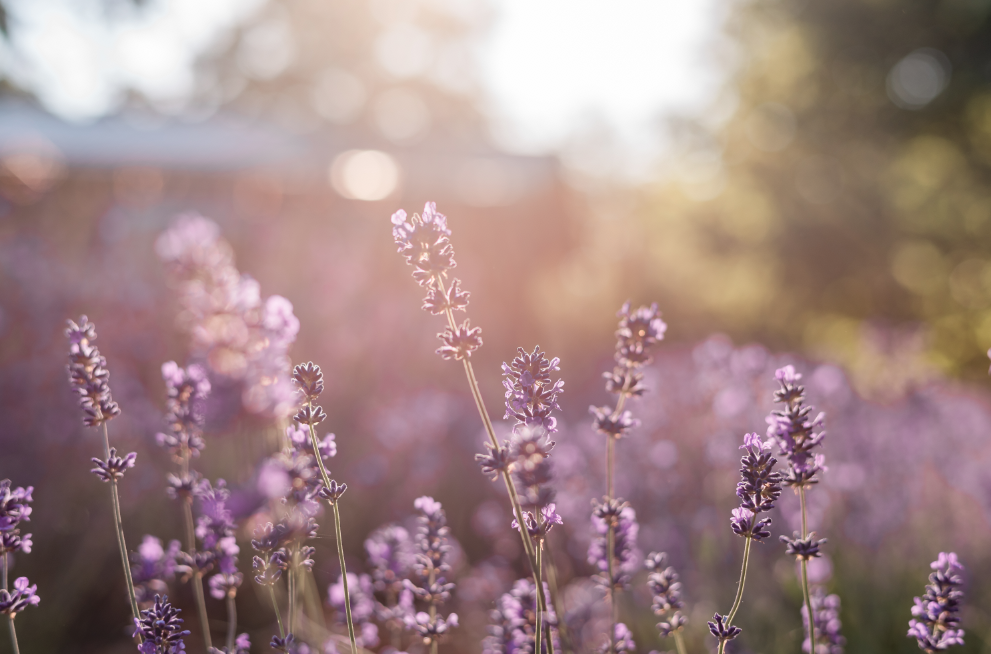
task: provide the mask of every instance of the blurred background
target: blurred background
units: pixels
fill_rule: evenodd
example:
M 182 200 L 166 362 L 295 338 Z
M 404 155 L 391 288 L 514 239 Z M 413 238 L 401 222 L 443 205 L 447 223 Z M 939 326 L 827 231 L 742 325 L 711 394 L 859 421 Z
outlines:
M 482 429 L 459 367 L 433 355 L 440 320 L 419 310 L 421 295 L 391 240 L 389 215 L 433 200 L 450 220 L 460 279 L 472 294 L 471 321 L 482 327 L 486 344 L 473 358 L 491 413 L 501 415 L 500 362 L 536 344 L 561 360 L 563 419 L 555 457 L 565 525 L 550 539 L 587 651 L 599 645 L 602 605 L 587 588 L 588 500 L 603 493 L 603 443 L 591 432 L 586 406 L 607 403 L 599 374 L 611 366 L 615 313 L 624 301 L 658 302 L 670 329 L 650 371 L 650 391 L 631 408 L 644 425 L 620 447 L 619 491 L 638 510 L 642 551 L 666 550 L 685 581 L 692 652 L 711 647 L 703 621 L 731 603 L 742 545 L 728 527 L 741 434 L 764 429 L 775 367 L 793 362 L 807 378 L 810 400 L 827 412 L 827 474 L 811 495 L 814 528 L 830 540 L 820 583 L 840 595 L 847 652 L 917 652 L 905 623 L 937 552 L 956 549 L 968 567 L 967 652 L 991 652 L 991 438 L 987 351 L 991 344 L 991 35 L 989 0 L 702 0 L 690 3 L 614 0 L 3 0 L 0 6 L 0 476 L 35 488 L 34 553 L 17 557 L 13 573 L 38 583 L 43 604 L 17 617 L 23 652 L 124 652 L 128 610 L 103 489 L 87 472 L 100 438 L 82 426 L 65 378 L 65 320 L 85 312 L 95 322 L 122 415 L 110 425 L 120 447 L 138 451 L 139 468 L 126 479 L 125 526 L 132 546 L 146 533 L 176 539 L 182 526 L 163 490 L 169 460 L 153 443 L 164 417 L 163 361 L 197 361 L 176 294 L 153 242 L 179 212 L 197 211 L 218 222 L 241 271 L 292 303 L 301 327 L 290 357 L 322 364 L 328 380 L 324 406 L 340 450 L 333 471 L 353 489 L 342 506 L 349 570 L 366 571 L 363 539 L 382 522 L 407 520 L 415 497 L 428 493 L 443 502 L 461 549 L 455 605 L 463 626 L 441 650 L 479 652 L 489 608 L 524 570 L 503 497 L 475 468 Z M 795 652 L 801 640 L 800 592 L 782 546 L 761 547 L 740 616 L 739 652 Z M 241 407 L 210 412 L 202 472 L 229 480 L 246 524 L 273 423 Z M 621 608 L 642 653 L 674 648 L 657 637 L 641 578 Z M 274 630 L 270 612 L 246 581 L 238 606 L 259 653 Z M 322 596 L 338 575 L 333 541 L 320 540 L 315 574 Z M 795 513 L 790 494 L 775 518 L 775 535 L 790 532 Z M 178 606 L 193 613 L 189 586 L 175 587 Z M 242 569 L 249 567 L 250 532 L 239 533 Z

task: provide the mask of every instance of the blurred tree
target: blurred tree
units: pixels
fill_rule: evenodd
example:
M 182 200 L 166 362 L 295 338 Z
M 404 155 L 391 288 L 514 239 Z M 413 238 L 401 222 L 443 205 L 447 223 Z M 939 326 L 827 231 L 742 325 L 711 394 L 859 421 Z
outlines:
M 663 294 L 688 325 L 713 324 L 743 338 L 753 337 L 838 358 L 855 367 L 865 367 L 864 322 L 924 326 L 928 363 L 967 377 L 985 374 L 985 351 L 991 344 L 991 61 L 991 3 L 986 0 L 840 0 L 825 3 L 802 0 L 756 0 L 737 5 L 727 26 L 738 47 L 732 54 L 736 68 L 732 116 L 714 129 L 697 120 L 675 125 L 684 146 L 673 175 L 645 191 L 637 234 L 643 268 L 629 269 Z M 886 346 L 897 359 L 905 339 L 897 339 Z

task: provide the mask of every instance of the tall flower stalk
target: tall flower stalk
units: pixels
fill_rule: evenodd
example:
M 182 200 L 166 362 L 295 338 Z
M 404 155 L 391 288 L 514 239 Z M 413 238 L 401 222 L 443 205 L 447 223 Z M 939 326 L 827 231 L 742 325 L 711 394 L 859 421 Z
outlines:
M 480 327 L 472 327 L 467 319 L 458 326 L 454 316 L 456 310 L 464 311 L 468 304 L 470 294 L 462 290 L 458 279 L 451 279 L 449 286 L 445 283 L 448 272 L 456 266 L 446 217 L 436 211 L 435 203 L 427 202 L 421 215 L 415 215 L 408 221 L 406 211 L 400 210 L 392 215 L 393 235 L 399 251 L 414 268 L 413 276 L 416 282 L 428 292 L 422 308 L 434 315 L 445 315 L 448 326 L 438 336 L 443 344 L 436 352 L 444 358 L 462 361 L 470 390 L 489 439 L 487 446 L 489 453 L 481 455 L 483 470 L 488 469 L 492 475 L 503 478 L 517 524 L 525 524 L 524 511 L 510 473 L 513 462 L 507 444 L 500 444 L 479 388 L 470 359 L 471 353 L 483 345 Z M 525 553 L 535 580 L 539 574 L 536 548 L 526 529 L 520 529 Z M 543 587 L 537 584 L 540 613 L 548 609 Z
M 39 603 L 40 599 L 36 592 L 37 586 L 32 586 L 26 576 L 14 580 L 12 590 L 8 584 L 9 554 L 17 552 L 30 553 L 33 545 L 31 534 L 21 534 L 19 523 L 30 520 L 33 486 L 12 488 L 11 480 L 0 480 L 0 568 L 2 572 L 2 586 L 0 586 L 0 614 L 7 616 L 10 639 L 14 654 L 20 654 L 14 620 L 18 613 L 28 607 Z
M 732 511 L 731 525 L 733 532 L 745 539 L 745 544 L 740 575 L 733 604 L 727 615 L 716 614 L 708 624 L 710 631 L 718 640 L 718 654 L 723 654 L 727 642 L 736 638 L 743 630 L 731 624 L 741 605 L 747 573 L 752 542 L 761 542 L 771 535 L 767 528 L 772 522 L 770 518 L 759 518 L 760 514 L 770 511 L 781 493 L 782 474 L 773 470 L 777 461 L 770 453 L 771 443 L 762 441 L 756 432 L 744 435 L 744 442 L 740 449 L 746 450 L 741 460 L 741 479 L 738 483 L 736 493 L 740 501 L 740 506 Z
M 316 402 L 324 387 L 322 370 L 316 364 L 310 362 L 294 367 L 293 378 L 303 399 L 303 405 L 293 419 L 300 425 L 305 425 L 308 432 L 310 449 L 319 469 L 322 486 L 318 492 L 319 497 L 327 501 L 333 512 L 335 531 L 343 589 L 345 613 L 352 654 L 357 654 L 357 648 L 345 560 L 344 555 L 338 503 L 340 498 L 347 489 L 347 484 L 339 484 L 331 479 L 324 463 L 325 454 L 331 455 L 326 444 L 323 448 L 316 434 L 316 425 L 327 418 L 323 410 Z M 295 588 L 289 597 L 292 603 Z
M 825 539 L 815 540 L 815 533 L 808 530 L 806 498 L 806 489 L 817 483 L 816 473 L 826 470 L 823 455 L 815 451 L 822 443 L 825 433 L 821 430 L 824 420 L 823 412 L 811 419 L 815 407 L 805 404 L 805 388 L 798 383 L 802 377 L 789 365 L 775 371 L 775 377 L 781 386 L 774 394 L 774 402 L 785 404 L 784 409 L 773 411 L 767 419 L 768 424 L 767 437 L 776 441 L 781 455 L 786 461 L 788 468 L 782 479 L 782 484 L 792 488 L 799 494 L 801 515 L 801 533 L 795 533 L 792 538 L 781 536 L 780 540 L 785 543 L 787 554 L 795 556 L 800 563 L 802 588 L 806 615 L 814 615 L 808 577 L 808 560 L 820 556 L 819 547 L 825 543 Z M 814 619 L 810 624 L 810 640 L 813 652 L 819 640 Z
M 128 558 L 121 514 L 118 485 L 126 470 L 134 466 L 137 453 L 132 452 L 122 457 L 118 457 L 116 448 L 110 446 L 107 423 L 121 412 L 112 397 L 109 385 L 109 373 L 106 360 L 93 343 L 97 337 L 95 327 L 84 314 L 78 324 L 69 319 L 65 333 L 69 341 L 69 363 L 67 367 L 71 387 L 78 395 L 84 423 L 87 427 L 102 427 L 105 459 L 93 458 L 95 466 L 92 470 L 101 480 L 109 484 L 116 536 L 120 552 L 133 620 L 138 620 L 140 616 Z
M 606 391 L 617 395 L 615 407 L 589 407 L 593 418 L 593 428 L 606 437 L 606 494 L 602 503 L 596 505 L 595 511 L 604 522 L 606 543 L 605 573 L 611 614 L 609 653 L 617 653 L 617 635 L 618 613 L 616 591 L 626 587 L 625 573 L 617 571 L 616 554 L 616 529 L 620 526 L 619 513 L 616 508 L 624 503 L 615 496 L 614 474 L 616 442 L 639 423 L 624 407 L 628 398 L 640 396 L 645 390 L 641 369 L 651 361 L 649 349 L 663 338 L 668 326 L 661 319 L 656 303 L 649 307 L 643 306 L 631 312 L 631 304 L 627 301 L 617 314 L 620 320 L 616 335 L 617 340 L 615 356 L 616 364 L 613 371 L 605 373 Z

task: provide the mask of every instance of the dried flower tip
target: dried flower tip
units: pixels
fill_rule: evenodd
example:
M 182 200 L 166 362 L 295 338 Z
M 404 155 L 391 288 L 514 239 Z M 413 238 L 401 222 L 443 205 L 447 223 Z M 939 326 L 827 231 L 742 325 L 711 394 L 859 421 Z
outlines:
M 471 328 L 469 320 L 467 319 L 453 331 L 449 326 L 438 336 L 444 344 L 435 351 L 446 360 L 452 359 L 461 360 L 469 358 L 472 352 L 482 346 L 481 327 Z
M 436 286 L 430 287 L 427 295 L 421 308 L 429 312 L 433 315 L 438 315 L 446 313 L 448 311 L 460 310 L 464 311 L 469 302 L 470 293 L 465 291 L 460 291 L 460 279 L 454 278 L 446 291 Z
M 707 622 L 710 632 L 720 641 L 729 641 L 734 639 L 743 631 L 738 627 L 728 624 L 728 617 L 715 613 L 712 621 Z
M 117 448 L 111 448 L 109 458 L 105 461 L 95 457 L 90 460 L 97 466 L 90 470 L 105 482 L 121 479 L 127 469 L 134 467 L 136 458 L 136 452 L 131 452 L 122 458 L 116 456 Z
M 798 559 L 807 561 L 812 558 L 816 558 L 821 555 L 820 546 L 827 542 L 827 539 L 815 540 L 815 532 L 810 532 L 806 538 L 801 538 L 798 532 L 794 532 L 791 539 L 783 535 L 779 537 L 780 541 L 786 543 L 786 554 L 793 555 Z
M 324 391 L 323 375 L 320 367 L 312 362 L 308 362 L 304 364 L 298 364 L 293 371 L 293 379 L 299 388 L 299 390 L 308 401 L 314 400 Z
M 487 453 L 480 453 L 475 455 L 475 459 L 481 468 L 482 473 L 493 481 L 497 479 L 500 474 L 511 470 L 514 458 L 510 453 L 508 442 L 504 441 L 504 445 L 500 447 L 487 442 L 484 444 L 488 451 Z
M 331 505 L 336 504 L 347 489 L 346 483 L 338 484 L 335 480 L 331 480 L 329 487 L 321 488 L 319 492 L 320 497 L 328 501 Z

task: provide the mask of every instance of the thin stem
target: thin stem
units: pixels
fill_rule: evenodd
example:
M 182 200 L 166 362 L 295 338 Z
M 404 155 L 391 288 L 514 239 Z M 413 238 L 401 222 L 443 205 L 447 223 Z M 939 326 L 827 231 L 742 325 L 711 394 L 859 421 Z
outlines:
M 298 550 L 298 546 L 293 545 L 290 549 L 291 557 L 287 580 L 288 590 L 288 621 L 290 633 L 296 633 L 296 609 Z
M 351 610 L 350 599 L 341 532 L 339 511 L 337 501 L 327 501 L 333 508 L 337 546 L 342 577 L 344 594 L 345 611 L 352 654 L 357 654 L 357 648 Z M 331 480 L 322 459 L 314 425 L 311 421 L 308 426 L 313 450 L 325 487 L 329 489 Z M 312 400 L 307 403 L 312 410 L 313 405 Z
M 341 570 L 345 600 L 346 617 L 352 654 L 357 654 L 357 648 L 349 598 L 349 590 L 343 549 L 338 502 L 332 502 L 333 509 L 336 535 L 339 559 Z
M 428 577 L 428 587 L 432 588 L 436 581 L 436 569 L 431 566 Z M 429 614 L 431 619 L 431 623 L 434 623 L 437 613 L 437 606 L 432 600 L 429 609 Z M 438 646 L 437 638 L 431 638 L 431 654 L 437 654 Z
M 608 524 L 607 541 L 607 569 L 609 588 L 610 614 L 610 652 L 616 652 L 616 647 L 615 630 L 618 614 L 615 593 L 615 573 L 614 569 L 615 547 L 615 532 L 612 523 Z
M 234 645 L 236 637 L 237 625 L 237 614 L 235 596 L 229 593 L 226 599 L 228 618 L 228 625 L 226 645 L 228 653 L 234 652 Z
M 8 620 L 11 642 L 14 654 L 19 654 L 19 650 L 13 616 L 8 615 Z M 3 552 L 2 557 L 2 585 L 4 591 L 8 590 L 8 561 L 7 552 Z
M 806 559 L 801 559 L 801 572 L 803 596 L 808 618 L 810 646 L 810 651 L 815 651 L 817 642 L 808 578 L 807 567 L 808 563 Z M 806 538 L 808 534 L 807 529 L 807 519 L 805 487 L 800 485 L 799 492 L 801 508 L 802 528 L 802 539 Z
M 213 646 L 211 638 L 203 588 L 203 574 L 198 570 L 192 577 L 193 593 L 205 645 L 208 649 Z M 192 497 L 183 498 L 184 519 L 187 545 L 187 550 L 191 555 L 195 554 L 195 535 L 192 511 Z
M 543 624 L 543 610 L 540 609 L 538 600 L 538 608 L 536 617 L 535 642 L 535 654 L 542 654 Z M 537 588 L 541 588 L 543 583 L 542 576 L 542 546 L 538 541 L 536 556 L 537 561 L 536 576 L 536 582 Z
M 748 536 L 746 540 L 741 572 L 736 595 L 733 606 L 730 611 L 725 622 L 725 627 L 729 627 L 739 608 L 741 603 L 748 565 L 752 539 Z M 723 654 L 726 641 L 720 639 L 717 654 Z
M 685 644 L 680 630 L 674 632 L 674 637 L 676 646 L 677 654 L 686 654 Z
M 127 549 L 123 530 L 121 512 L 117 484 L 117 480 L 111 477 L 110 482 L 112 503 L 116 534 L 120 551 L 133 619 L 137 621 L 140 616 L 129 563 L 127 553 Z M 106 420 L 103 424 L 104 447 L 106 458 L 109 462 L 110 454 L 109 436 Z
M 286 635 L 282 620 L 281 615 L 274 589 L 274 585 L 269 585 L 270 595 L 279 630 L 280 638 L 285 639 Z
M 573 651 L 573 644 L 572 644 L 569 631 L 563 617 L 566 613 L 565 607 L 558 591 L 557 574 L 556 567 L 554 563 L 552 550 L 548 539 L 545 555 L 545 562 L 547 577 L 551 598 L 556 614 L 559 618 L 558 630 L 563 642 L 563 650 L 566 652 Z

